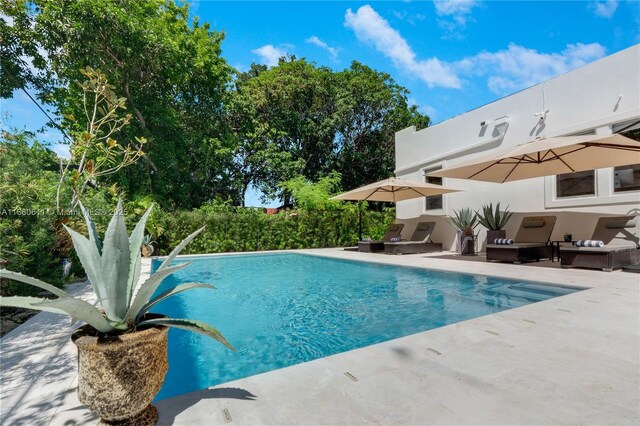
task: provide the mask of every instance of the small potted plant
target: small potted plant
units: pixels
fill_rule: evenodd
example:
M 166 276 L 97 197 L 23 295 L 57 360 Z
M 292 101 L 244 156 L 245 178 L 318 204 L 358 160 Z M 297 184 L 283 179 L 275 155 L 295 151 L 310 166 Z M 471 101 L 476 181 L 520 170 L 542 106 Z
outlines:
M 178 293 L 195 288 L 214 288 L 210 285 L 196 283 L 180 284 L 153 297 L 164 278 L 188 266 L 189 262 L 171 266 L 170 264 L 185 246 L 205 228 L 200 229 L 187 237 L 173 250 L 156 271 L 140 285 L 141 249 L 145 225 L 153 206 L 148 209 L 128 236 L 120 201 L 101 242 L 94 224 L 85 208 L 80 203 L 87 225 L 89 239 L 65 226 L 72 238 L 74 247 L 97 298 L 98 308 L 80 298 L 76 298 L 54 286 L 22 274 L 4 269 L 0 269 L 0 277 L 25 283 L 48 291 L 57 297 L 52 299 L 29 297 L 0 297 L 0 307 L 19 307 L 68 315 L 86 323 L 71 336 L 78 349 L 78 396 L 80 401 L 101 418 L 104 424 L 154 425 L 159 414 L 151 402 L 162 386 L 168 367 L 168 327 L 175 327 L 200 333 L 215 339 L 230 349 L 235 350 L 218 330 L 207 324 L 196 320 L 170 318 L 148 312 L 158 303 Z
M 506 225 L 513 213 L 509 212 L 508 207 L 503 211 L 500 210 L 500 204 L 498 202 L 494 210 L 492 203 L 488 205 L 482 205 L 482 213 L 477 212 L 479 223 L 487 229 L 487 243 L 492 244 L 497 238 L 506 238 L 506 231 L 503 229 Z
M 471 208 L 463 208 L 458 211 L 454 211 L 455 216 L 450 218 L 451 219 L 450 223 L 457 229 L 457 240 L 459 244 L 459 253 L 463 255 L 475 255 L 475 241 L 474 230 L 478 224 L 478 216 Z
M 151 257 L 153 254 L 155 250 L 155 246 L 153 245 L 157 243 L 151 239 L 151 235 L 150 234 L 146 234 L 143 239 L 142 242 L 141 248 L 142 256 L 145 257 Z

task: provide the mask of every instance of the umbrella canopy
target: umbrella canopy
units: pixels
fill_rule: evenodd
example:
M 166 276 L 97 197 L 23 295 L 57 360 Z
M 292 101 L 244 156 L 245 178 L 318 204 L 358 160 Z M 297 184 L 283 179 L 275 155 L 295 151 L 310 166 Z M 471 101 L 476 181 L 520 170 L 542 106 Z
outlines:
M 490 153 L 486 156 L 452 167 L 444 168 L 428 174 L 430 176 L 468 179 L 501 183 L 537 177 L 553 175 L 640 163 L 640 142 L 618 134 L 611 135 L 592 135 L 559 137 L 540 139 L 524 144 Z
M 340 200 L 373 201 L 394 202 L 428 196 L 460 191 L 457 189 L 426 183 L 416 182 L 398 178 L 390 178 L 357 188 L 334 197 L 331 199 Z

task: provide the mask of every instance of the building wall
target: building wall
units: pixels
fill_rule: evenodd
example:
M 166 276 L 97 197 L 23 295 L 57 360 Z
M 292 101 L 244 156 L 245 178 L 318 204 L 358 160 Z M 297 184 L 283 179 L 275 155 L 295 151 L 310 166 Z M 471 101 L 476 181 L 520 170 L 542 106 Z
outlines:
M 491 149 L 515 146 L 537 138 L 583 134 L 609 134 L 640 119 L 640 44 L 632 47 L 494 102 L 419 131 L 412 127 L 396 132 L 396 176 L 423 182 L 425 171 L 437 167 L 448 167 L 488 153 Z M 552 214 L 559 216 L 551 239 L 561 239 L 565 231 L 574 234 L 574 238 L 590 237 L 598 217 L 604 215 L 619 215 L 640 212 L 640 192 L 613 193 L 613 168 L 596 170 L 596 195 L 558 199 L 555 193 L 555 176 L 543 177 L 502 184 L 455 179 L 444 179 L 443 184 L 465 190 L 464 192 L 444 195 L 443 210 L 425 210 L 425 200 L 421 199 L 399 202 L 397 206 L 397 219 L 407 224 L 405 231 L 409 236 L 415 223 L 421 220 L 435 220 L 438 224 L 434 232 L 434 241 L 443 242 L 445 247 L 454 248 L 455 232 L 446 217 L 452 215 L 454 211 L 467 206 L 477 210 L 484 204 L 500 202 L 503 207 L 509 206 L 516 214 L 507 226 L 507 235 L 512 237 L 524 214 Z M 548 110 L 544 121 L 535 115 Z M 479 226 L 480 242 L 484 240 L 484 230 Z

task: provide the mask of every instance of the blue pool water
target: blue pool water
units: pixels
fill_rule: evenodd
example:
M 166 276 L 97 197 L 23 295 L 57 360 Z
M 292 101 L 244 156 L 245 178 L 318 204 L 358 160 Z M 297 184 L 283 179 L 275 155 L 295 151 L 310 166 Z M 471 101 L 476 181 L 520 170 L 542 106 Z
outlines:
M 202 320 L 218 328 L 238 351 L 234 353 L 212 339 L 182 330 L 171 329 L 169 336 L 169 369 L 164 385 L 157 398 L 162 399 L 237 379 L 400 337 L 574 292 L 581 289 L 491 277 L 367 263 L 288 253 L 272 254 L 217 256 L 181 259 L 175 264 L 190 260 L 193 264 L 164 281 L 158 292 L 180 283 L 201 282 L 213 284 L 217 290 L 197 289 L 180 294 L 159 304 L 153 311 L 177 318 L 186 318 Z M 154 261 L 153 270 L 161 263 Z

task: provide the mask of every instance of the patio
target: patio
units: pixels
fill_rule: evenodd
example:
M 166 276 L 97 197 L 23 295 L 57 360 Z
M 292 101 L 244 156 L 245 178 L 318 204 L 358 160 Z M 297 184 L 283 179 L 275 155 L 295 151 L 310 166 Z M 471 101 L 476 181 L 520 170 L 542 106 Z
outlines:
M 561 270 L 558 263 L 545 262 L 516 265 L 483 262 L 481 257 L 459 259 L 452 253 L 398 256 L 359 253 L 335 249 L 300 250 L 310 254 L 384 263 L 500 276 L 587 287 L 588 290 L 475 319 L 224 384 L 213 388 L 161 401 L 156 404 L 160 412 L 159 424 L 359 424 L 363 423 L 428 424 L 635 424 L 640 422 L 640 293 L 638 275 L 618 271 L 611 273 L 575 269 Z M 62 317 L 41 313 L 1 339 L 2 379 L 2 424 L 83 424 L 97 420 L 77 401 L 75 390 L 76 376 L 76 351 L 68 337 L 75 326 Z M 82 293 L 85 287 L 79 286 L 73 290 Z

